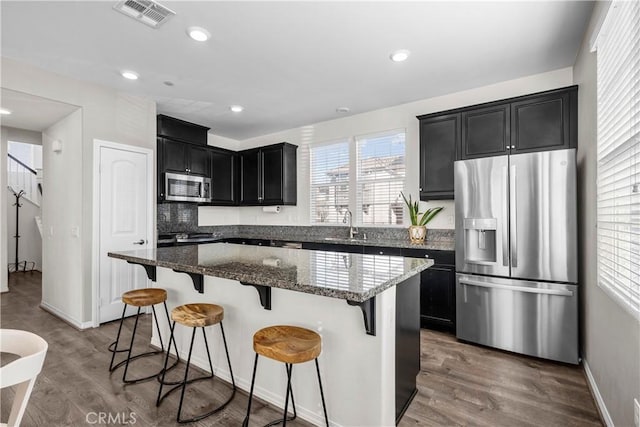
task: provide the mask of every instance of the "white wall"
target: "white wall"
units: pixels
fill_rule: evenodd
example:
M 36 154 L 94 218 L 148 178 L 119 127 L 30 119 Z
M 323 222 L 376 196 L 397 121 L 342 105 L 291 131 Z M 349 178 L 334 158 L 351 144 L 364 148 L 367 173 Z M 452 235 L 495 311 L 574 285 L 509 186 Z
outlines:
M 415 116 L 449 109 L 512 97 L 566 86 L 573 85 L 572 68 L 558 70 L 428 99 L 379 110 L 284 131 L 245 140 L 239 143 L 239 148 L 243 149 L 286 141 L 299 146 L 298 151 L 298 197 L 297 206 L 285 206 L 280 214 L 263 213 L 260 207 L 247 207 L 239 208 L 239 224 L 300 225 L 310 225 L 309 176 L 309 144 L 319 142 L 401 128 L 406 129 L 406 144 L 407 174 L 405 192 L 417 197 L 419 193 L 419 123 Z M 433 201 L 424 206 L 445 206 L 444 210 L 429 224 L 429 228 L 454 228 L 454 207 L 452 201 Z M 205 207 L 198 210 L 203 216 L 200 225 L 218 225 L 229 218 L 218 215 L 212 208 Z
M 0 130 L 0 250 L 0 292 L 4 292 L 8 291 L 8 276 L 6 267 L 8 262 L 7 246 L 6 242 L 8 237 L 7 224 L 7 210 L 8 208 L 6 203 L 8 199 L 7 180 L 7 148 L 8 130 L 3 126 Z
M 9 141 L 27 143 L 27 144 L 42 145 L 42 134 L 41 132 L 23 129 L 11 127 L 6 126 L 7 134 L 7 138 Z
M 94 226 L 92 209 L 93 187 L 93 140 L 97 139 L 150 148 L 155 152 L 156 140 L 156 105 L 152 100 L 119 92 L 110 88 L 70 78 L 43 70 L 8 58 L 1 58 L 2 87 L 13 90 L 81 107 L 81 130 L 82 144 L 73 150 L 79 150 L 81 156 L 74 168 L 80 171 L 80 176 L 76 178 L 76 172 L 68 171 L 77 181 L 72 185 L 79 185 L 81 190 L 69 196 L 72 208 L 79 211 L 80 242 L 81 248 L 79 253 L 64 254 L 64 261 L 57 268 L 71 268 L 81 273 L 73 276 L 73 282 L 58 282 L 54 284 L 60 291 L 72 290 L 74 297 L 79 294 L 80 306 L 79 314 L 74 307 L 74 314 L 83 322 L 88 322 L 92 319 L 93 253 L 92 230 Z M 46 163 L 45 166 L 45 191 L 47 191 L 46 178 Z M 44 270 L 48 266 L 45 259 Z
M 42 304 L 49 308 L 65 314 L 77 323 L 82 323 L 83 319 L 82 254 L 82 242 L 79 234 L 82 223 L 82 198 L 76 196 L 82 193 L 82 169 L 76 166 L 82 162 L 82 111 L 78 109 L 43 132 L 43 153 L 46 193 L 43 198 L 42 210 L 43 226 L 43 264 L 42 287 Z M 53 152 L 50 147 L 52 142 L 57 139 L 63 142 L 62 152 Z
M 574 67 L 574 82 L 579 85 L 579 136 L 578 153 L 579 195 L 579 252 L 579 278 L 582 294 L 582 353 L 613 423 L 618 426 L 633 426 L 633 398 L 640 399 L 640 323 L 598 287 L 596 267 L 597 258 L 596 237 L 596 145 L 597 130 L 596 63 L 597 54 L 589 52 L 589 42 L 602 14 L 607 10 L 609 3 L 599 2 L 595 6 L 591 22 Z

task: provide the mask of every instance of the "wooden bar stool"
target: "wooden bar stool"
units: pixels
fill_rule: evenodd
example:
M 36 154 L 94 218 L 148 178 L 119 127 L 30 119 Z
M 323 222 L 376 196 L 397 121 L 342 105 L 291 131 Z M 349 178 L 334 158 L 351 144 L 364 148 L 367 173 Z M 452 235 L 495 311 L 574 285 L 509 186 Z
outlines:
M 172 339 L 175 345 L 174 331 L 176 323 L 192 328 L 191 341 L 185 371 L 184 378 L 182 381 L 170 382 L 165 380 L 166 369 L 162 371 L 156 406 L 159 406 L 163 399 L 168 395 L 179 388 L 182 390 L 176 419 L 178 423 L 188 423 L 197 421 L 205 418 L 224 409 L 231 401 L 234 397 L 236 392 L 236 386 L 230 360 L 223 324 L 224 308 L 218 305 L 203 303 L 195 303 L 182 305 L 174 308 L 171 313 L 172 324 L 170 342 Z M 216 408 L 204 414 L 198 415 L 188 419 L 181 419 L 182 407 L 185 393 L 186 385 L 200 380 L 211 379 L 214 377 L 210 352 L 205 331 L 205 327 L 216 324 L 220 324 L 225 351 L 232 382 L 232 394 L 225 402 Z M 197 328 L 201 328 L 207 353 L 211 373 L 212 374 L 188 380 L 189 367 Z M 162 391 L 164 385 L 175 385 L 163 395 Z M 167 354 L 164 365 L 167 368 L 169 354 Z
M 158 320 L 155 309 L 155 305 L 162 303 L 168 320 L 169 315 L 166 303 L 167 295 L 166 290 L 158 288 L 135 289 L 124 293 L 121 298 L 124 305 L 116 340 L 109 345 L 108 349 L 112 354 L 109 370 L 111 372 L 124 365 L 123 382 L 127 384 L 135 383 L 148 380 L 158 376 L 160 372 L 141 378 L 127 380 L 126 376 L 130 362 L 139 358 L 163 353 L 165 351 L 163 343 Z M 161 346 L 161 350 L 146 352 L 131 357 L 139 318 L 142 307 L 147 307 L 151 306 Z M 133 329 L 129 348 L 119 350 L 118 346 L 127 308 L 130 305 L 138 308 Z M 121 353 L 124 352 L 128 353 L 126 359 L 115 365 L 114 364 L 116 353 Z M 179 360 L 177 359 L 169 369 L 171 369 L 176 366 Z M 169 341 L 167 352 L 171 345 Z M 177 354 L 177 348 L 174 341 L 174 345 Z
M 267 327 L 256 332 L 253 337 L 253 347 L 256 354 L 254 364 L 247 413 L 242 426 L 247 427 L 249 422 L 257 366 L 259 355 L 281 362 L 285 363 L 287 375 L 287 387 L 283 418 L 269 423 L 264 427 L 276 425 L 281 423 L 286 426 L 287 421 L 293 421 L 297 416 L 291 383 L 293 365 L 315 360 L 316 369 L 325 419 L 327 427 L 329 424 L 320 374 L 318 358 L 321 352 L 321 336 L 315 332 L 301 327 L 280 325 Z M 290 396 L 293 408 L 293 417 L 287 418 L 289 396 Z

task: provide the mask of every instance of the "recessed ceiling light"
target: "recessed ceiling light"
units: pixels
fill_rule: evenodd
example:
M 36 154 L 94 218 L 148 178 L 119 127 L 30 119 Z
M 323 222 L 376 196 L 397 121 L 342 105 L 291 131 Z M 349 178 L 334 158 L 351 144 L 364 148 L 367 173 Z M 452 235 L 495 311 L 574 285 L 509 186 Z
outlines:
M 136 80 L 140 77 L 139 76 L 136 72 L 130 71 L 122 71 L 121 73 L 122 77 L 123 77 L 130 80 Z
M 13 113 L 9 110 L 4 108 L 0 108 L 0 114 L 3 115 L 9 115 Z
M 391 53 L 390 58 L 392 61 L 396 62 L 400 62 L 404 61 L 409 57 L 410 53 L 408 50 L 398 50 Z
M 210 37 L 210 33 L 206 30 L 200 27 L 191 27 L 187 29 L 187 34 L 194 40 L 201 42 L 207 41 Z
M 233 113 L 238 113 L 243 111 L 244 109 L 244 107 L 239 105 L 233 105 L 229 107 L 230 111 L 235 112 Z
M 350 112 L 350 108 L 346 107 L 338 107 L 337 109 L 336 107 L 336 112 L 341 113 L 346 113 Z

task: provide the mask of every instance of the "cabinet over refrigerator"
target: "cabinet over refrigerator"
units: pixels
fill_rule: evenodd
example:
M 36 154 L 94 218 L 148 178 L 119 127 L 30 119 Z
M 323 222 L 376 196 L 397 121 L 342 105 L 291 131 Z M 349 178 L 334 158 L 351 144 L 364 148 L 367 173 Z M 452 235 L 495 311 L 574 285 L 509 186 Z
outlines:
M 571 363 L 578 363 L 578 308 L 576 182 L 575 149 L 570 149 L 465 160 L 455 163 L 457 335 L 459 339 L 529 355 Z

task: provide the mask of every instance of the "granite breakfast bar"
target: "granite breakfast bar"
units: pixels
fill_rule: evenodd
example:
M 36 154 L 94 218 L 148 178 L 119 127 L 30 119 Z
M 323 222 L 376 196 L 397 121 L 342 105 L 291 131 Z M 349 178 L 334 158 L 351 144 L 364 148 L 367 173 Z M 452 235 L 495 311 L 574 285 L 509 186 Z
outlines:
M 416 392 L 415 379 L 419 369 L 419 273 L 433 264 L 430 259 L 411 258 L 218 243 L 109 253 L 111 257 L 142 265 L 155 286 L 167 289 L 169 307 L 192 302 L 212 302 L 225 307 L 225 328 L 236 385 L 245 390 L 249 390 L 253 358 L 252 336 L 255 331 L 268 325 L 289 324 L 316 330 L 323 338 L 323 348 L 320 363 L 331 425 L 395 425 Z M 313 365 L 300 365 L 292 379 L 299 416 L 315 424 L 324 422 Z M 257 374 L 255 395 L 279 407 L 284 403 L 286 377 L 283 367 L 266 359 Z M 230 382 L 220 331 L 215 328 L 209 341 L 216 375 Z M 192 362 L 203 368 L 207 365 L 203 343 L 196 343 Z M 188 343 L 187 334 L 176 328 L 177 343 L 183 357 Z M 168 337 L 168 328 L 160 328 L 163 338 Z M 160 341 L 154 334 L 151 343 L 157 345 Z M 164 319 L 159 319 L 160 325 L 166 325 Z

